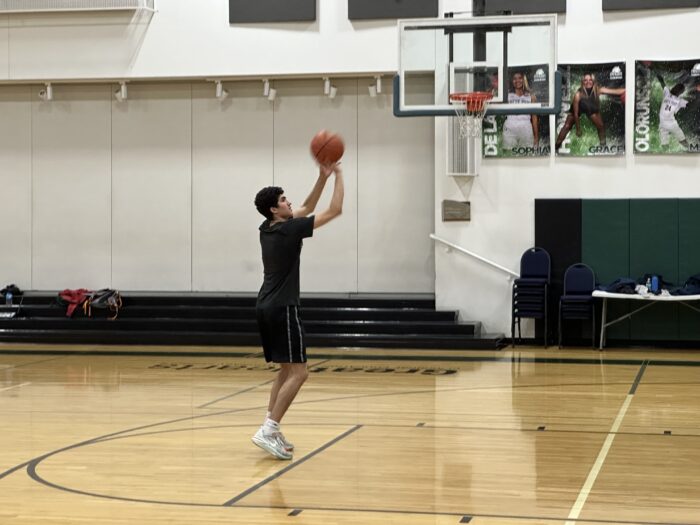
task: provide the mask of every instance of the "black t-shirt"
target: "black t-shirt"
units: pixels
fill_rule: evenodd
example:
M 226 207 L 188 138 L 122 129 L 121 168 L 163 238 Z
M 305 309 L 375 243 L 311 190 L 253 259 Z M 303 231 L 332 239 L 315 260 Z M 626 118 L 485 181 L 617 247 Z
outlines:
M 261 308 L 275 306 L 298 305 L 300 293 L 299 277 L 300 255 L 303 243 L 301 239 L 313 236 L 314 216 L 309 217 L 293 218 L 271 225 L 268 219 L 259 227 L 264 271 L 264 280 L 258 295 L 256 307 Z

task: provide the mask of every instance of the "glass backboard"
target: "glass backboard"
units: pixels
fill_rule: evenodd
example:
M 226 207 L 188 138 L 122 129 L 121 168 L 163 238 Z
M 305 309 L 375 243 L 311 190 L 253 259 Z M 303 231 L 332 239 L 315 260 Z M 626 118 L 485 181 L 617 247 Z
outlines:
M 452 115 L 454 110 L 449 98 L 454 92 L 488 91 L 494 95 L 487 114 L 506 114 L 529 113 L 550 114 L 559 112 L 560 92 L 557 88 L 556 57 L 557 15 L 544 15 L 477 17 L 407 20 L 399 20 L 399 72 L 395 81 L 395 111 L 399 116 Z M 425 85 L 434 87 L 435 97 L 433 103 L 425 103 Z

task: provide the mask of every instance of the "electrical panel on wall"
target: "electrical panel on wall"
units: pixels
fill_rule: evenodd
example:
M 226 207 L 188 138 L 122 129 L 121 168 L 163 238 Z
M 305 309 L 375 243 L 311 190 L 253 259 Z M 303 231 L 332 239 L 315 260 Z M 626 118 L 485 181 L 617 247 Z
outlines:
M 700 7 L 700 0 L 603 0 L 603 11 L 622 10 L 653 9 L 688 8 L 695 8 Z
M 485 15 L 500 15 L 506 13 L 517 15 L 528 14 L 566 13 L 566 0 L 539 0 L 535 2 L 528 2 L 521 0 L 485 0 Z
M 348 19 L 354 20 L 414 18 L 429 17 L 435 18 L 439 16 L 438 5 L 438 0 L 348 0 Z
M 229 23 L 255 23 L 316 21 L 316 0 L 229 0 Z

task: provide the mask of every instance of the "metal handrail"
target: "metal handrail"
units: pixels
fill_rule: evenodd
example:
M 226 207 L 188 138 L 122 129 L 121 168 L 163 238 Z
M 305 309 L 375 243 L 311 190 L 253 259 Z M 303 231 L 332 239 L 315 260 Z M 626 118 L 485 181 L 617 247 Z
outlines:
M 509 275 L 509 279 L 520 278 L 519 274 L 501 265 L 463 248 L 446 240 L 436 236 L 435 234 L 430 234 L 430 238 L 443 244 L 464 254 L 474 258 L 491 266 Z

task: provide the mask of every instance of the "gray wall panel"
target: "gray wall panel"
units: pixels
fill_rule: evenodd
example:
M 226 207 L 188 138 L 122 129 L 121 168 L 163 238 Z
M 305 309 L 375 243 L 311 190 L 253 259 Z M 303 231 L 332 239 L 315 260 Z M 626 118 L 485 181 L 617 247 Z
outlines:
M 351 20 L 397 18 L 438 17 L 438 0 L 348 0 L 348 18 Z
M 277 22 L 316 21 L 316 0 L 229 0 L 229 23 L 256 23 Z
M 522 0 L 486 0 L 486 14 L 491 15 L 500 14 L 504 12 L 510 12 L 513 14 L 531 14 L 554 13 L 566 13 L 566 0 L 539 0 L 535 2 L 525 2 Z
M 689 8 L 700 7 L 700 0 L 603 0 L 603 11 L 618 10 L 649 9 Z

